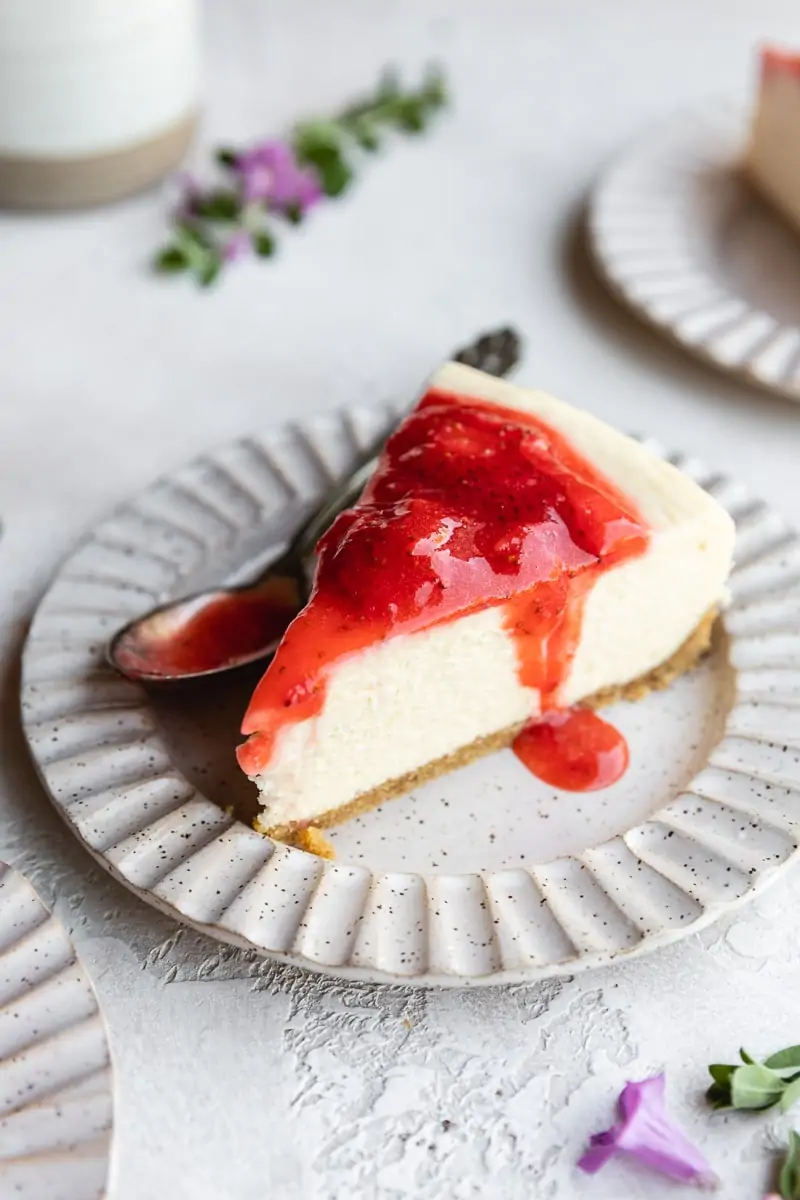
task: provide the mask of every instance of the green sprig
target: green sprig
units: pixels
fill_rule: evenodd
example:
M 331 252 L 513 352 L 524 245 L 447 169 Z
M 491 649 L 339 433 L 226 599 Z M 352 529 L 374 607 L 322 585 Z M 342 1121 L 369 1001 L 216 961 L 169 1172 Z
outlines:
M 714 1109 L 764 1110 L 780 1103 L 782 1110 L 787 1111 L 800 1097 L 800 1046 L 791 1046 L 759 1062 L 744 1050 L 740 1050 L 741 1064 L 711 1064 L 708 1069 L 714 1081 L 707 1092 L 707 1098 Z
M 800 1200 L 800 1136 L 796 1131 L 791 1131 L 789 1137 L 789 1144 L 779 1177 L 779 1187 L 782 1200 Z
M 398 79 L 393 72 L 386 72 L 373 97 L 345 109 L 338 120 L 342 128 L 357 138 L 366 130 L 373 130 L 377 127 L 386 126 L 410 133 L 421 132 L 426 126 L 431 116 L 447 103 L 447 95 L 443 76 L 438 68 L 430 68 L 420 88 L 405 93 L 401 90 Z
M 153 267 L 157 273 L 166 275 L 186 272 L 192 275 L 201 287 L 208 287 L 215 281 L 221 270 L 223 262 L 222 245 L 202 226 L 195 221 L 178 220 L 174 226 L 173 240 L 160 250 L 154 258 Z
M 354 145 L 369 153 L 380 149 L 382 131 L 389 128 L 408 133 L 423 132 L 434 113 L 448 103 L 443 74 L 433 67 L 428 72 L 420 87 L 404 93 L 394 73 L 386 73 L 373 95 L 346 108 L 336 118 L 299 123 L 293 132 L 292 144 L 299 161 L 314 167 L 319 176 L 322 188 L 328 196 L 338 196 L 348 187 L 354 176 L 351 156 Z
M 223 146 L 215 152 L 215 162 L 223 170 L 226 183 L 202 189 L 193 188 L 173 221 L 173 238 L 153 256 L 153 269 L 161 275 L 190 274 L 200 286 L 208 287 L 216 280 L 231 253 L 232 240 L 247 238 L 256 256 L 268 259 L 275 253 L 276 241 L 266 223 L 267 216 L 280 218 L 298 225 L 305 215 L 301 204 L 289 204 L 277 209 L 267 200 L 245 202 L 239 165 L 242 155 L 235 147 Z M 300 122 L 288 139 L 298 164 L 316 172 L 322 190 L 329 198 L 341 195 L 352 183 L 359 150 L 370 154 L 378 150 L 387 129 L 416 135 L 424 130 L 435 112 L 448 102 L 443 76 L 438 69 L 430 69 L 419 87 L 404 91 L 394 73 L 386 73 L 372 94 L 344 108 L 337 117 Z

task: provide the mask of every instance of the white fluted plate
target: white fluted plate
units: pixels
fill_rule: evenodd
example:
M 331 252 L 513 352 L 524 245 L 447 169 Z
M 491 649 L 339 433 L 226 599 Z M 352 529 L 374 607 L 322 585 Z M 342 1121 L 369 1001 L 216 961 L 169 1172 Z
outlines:
M 746 116 L 731 105 L 718 101 L 678 115 L 648 131 L 612 161 L 593 191 L 588 223 L 591 248 L 601 273 L 615 294 L 644 319 L 692 352 L 726 371 L 795 399 L 800 399 L 800 234 L 762 200 L 745 178 L 739 166 L 747 134 Z
M 112 1123 L 112 1079 L 105 1029 L 94 991 L 66 932 L 20 873 L 0 862 L 0 1196 L 22 1200 L 96 1200 L 105 1195 Z
M 146 692 L 104 666 L 104 643 L 121 624 L 155 604 L 227 577 L 237 579 L 280 545 L 300 518 L 393 416 L 388 406 L 381 410 L 350 410 L 250 437 L 207 455 L 143 491 L 100 524 L 62 566 L 34 619 L 24 655 L 22 700 L 25 732 L 45 786 L 68 825 L 106 868 L 151 904 L 220 939 L 317 970 L 367 980 L 460 985 L 528 980 L 605 963 L 663 945 L 712 921 L 771 880 L 797 855 L 800 804 L 800 541 L 784 521 L 726 477 L 679 455 L 671 459 L 718 497 L 738 522 L 738 558 L 725 634 L 704 664 L 663 692 L 609 711 L 631 746 L 631 767 L 613 788 L 586 795 L 555 791 L 531 777 L 509 750 L 482 760 L 332 831 L 338 858 L 333 864 L 262 838 L 250 828 L 255 790 L 234 764 L 239 722 L 258 672 L 200 685 Z

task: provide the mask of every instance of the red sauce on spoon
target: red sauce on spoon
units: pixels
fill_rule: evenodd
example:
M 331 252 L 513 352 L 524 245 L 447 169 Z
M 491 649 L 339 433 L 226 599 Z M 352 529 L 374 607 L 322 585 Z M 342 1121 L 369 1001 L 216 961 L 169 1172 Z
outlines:
M 289 578 L 273 578 L 256 588 L 204 600 L 172 614 L 157 614 L 120 638 L 114 648 L 115 660 L 129 677 L 154 678 L 197 674 L 217 667 L 223 662 L 232 665 L 248 661 L 279 640 L 296 614 L 300 604 L 296 582 Z

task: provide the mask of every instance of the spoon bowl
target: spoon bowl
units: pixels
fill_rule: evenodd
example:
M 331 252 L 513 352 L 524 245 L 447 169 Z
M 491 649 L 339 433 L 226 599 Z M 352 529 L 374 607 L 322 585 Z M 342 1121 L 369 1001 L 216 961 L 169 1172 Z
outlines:
M 198 678 L 237 668 L 271 656 L 290 622 L 305 602 L 306 590 L 296 575 L 277 573 L 278 564 L 274 564 L 262 582 L 233 589 L 214 589 L 195 594 L 177 602 L 167 603 L 122 628 L 109 643 L 108 654 L 109 662 L 129 678 L 144 682 Z
M 374 444 L 362 457 L 354 471 L 342 480 L 297 532 L 285 554 L 268 565 L 253 581 L 236 587 L 209 589 L 157 607 L 128 623 L 113 636 L 106 650 L 110 664 L 132 681 L 154 683 L 208 677 L 271 657 L 286 629 L 308 597 L 313 570 L 315 544 L 340 513 L 357 499 L 376 464 Z

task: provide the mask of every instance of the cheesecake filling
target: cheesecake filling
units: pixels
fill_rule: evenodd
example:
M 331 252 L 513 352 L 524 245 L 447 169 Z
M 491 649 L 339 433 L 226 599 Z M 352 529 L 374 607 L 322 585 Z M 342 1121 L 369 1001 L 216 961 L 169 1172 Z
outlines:
M 357 506 L 340 516 L 320 542 L 317 574 L 309 605 L 295 618 L 254 694 L 241 729 L 249 738 L 238 750 L 239 764 L 251 778 L 265 775 L 286 746 L 299 742 L 292 729 L 305 722 L 309 731 L 322 712 L 332 670 L 342 671 L 363 649 L 453 622 L 457 618 L 485 616 L 509 648 L 519 686 L 514 704 L 527 697 L 528 712 L 509 714 L 520 721 L 558 710 L 580 638 L 584 609 L 594 587 L 610 569 L 638 559 L 650 545 L 651 530 L 633 501 L 595 467 L 559 432 L 534 414 L 432 388 L 389 440 L 377 469 Z M 592 736 L 602 751 L 604 737 L 597 718 Z M 526 736 L 525 754 L 535 758 L 530 736 Z M 475 679 L 474 687 L 490 686 L 490 680 Z
M 797 132 L 800 121 L 800 54 L 787 52 L 774 47 L 766 47 L 762 50 L 759 93 L 752 124 L 752 128 L 745 158 L 747 171 L 752 181 L 767 199 L 791 221 L 800 227 L 800 154 L 797 149 Z

